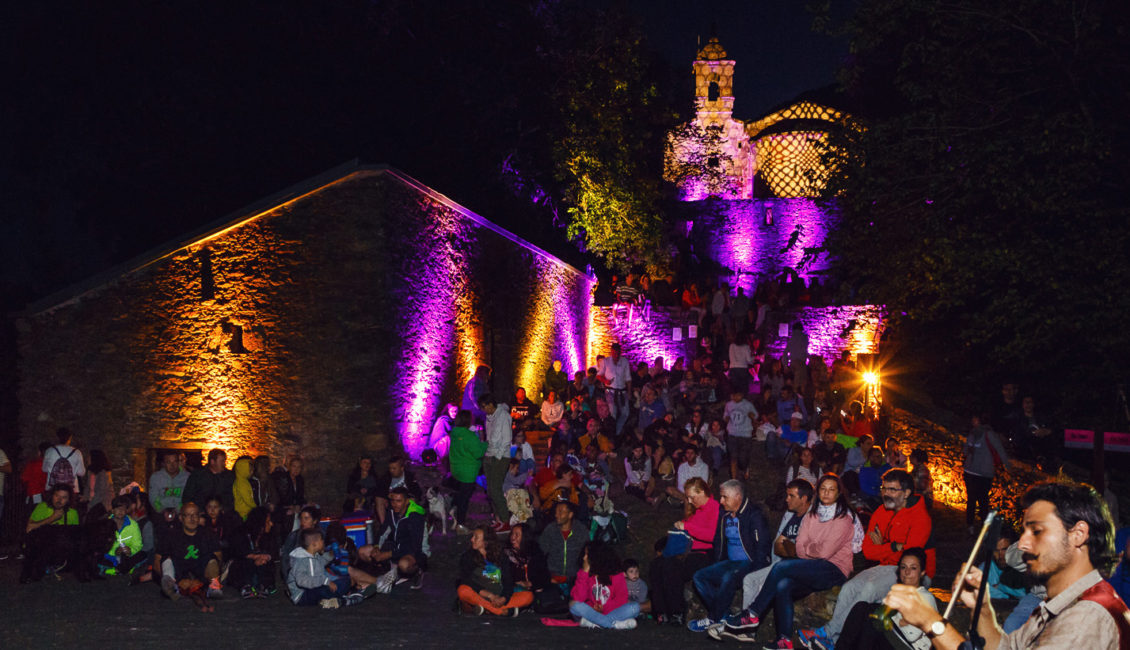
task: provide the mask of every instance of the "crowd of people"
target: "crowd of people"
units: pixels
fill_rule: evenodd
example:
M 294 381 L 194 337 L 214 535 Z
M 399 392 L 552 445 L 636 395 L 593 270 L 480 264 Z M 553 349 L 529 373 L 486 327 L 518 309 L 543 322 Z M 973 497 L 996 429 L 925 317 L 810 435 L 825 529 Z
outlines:
M 185 452 L 166 451 L 145 488 L 134 482 L 114 492 L 108 477 L 98 477 L 101 453 L 92 449 L 88 465 L 82 452 L 71 445 L 71 432 L 60 428 L 55 444 L 43 443 L 39 455 L 20 472 L 30 509 L 24 534 L 20 583 L 27 584 L 68 571 L 82 582 L 124 575 L 135 586 L 152 581 L 169 600 L 187 599 L 205 611 L 212 611 L 211 599 L 223 597 L 225 589 L 236 590 L 243 599 L 271 597 L 282 589 L 296 605 L 349 606 L 402 584 L 411 589 L 420 589 L 430 553 L 420 490 L 403 456 L 392 455 L 382 475 L 375 474 L 372 458 L 362 457 L 345 482 L 346 498 L 339 513 L 326 512 L 306 499 L 303 458 L 294 456 L 272 471 L 269 457 L 239 457 L 228 469 L 227 454 L 222 448 L 209 450 L 206 465 L 190 471 Z M 350 536 L 345 524 L 353 520 L 372 524 L 372 542 Z
M 32 508 L 27 520 L 21 582 L 37 581 L 69 569 L 82 581 L 123 574 L 134 584 L 153 582 L 169 600 L 187 599 L 206 612 L 227 588 L 245 598 L 267 598 L 281 590 L 295 605 L 350 606 L 397 588 L 420 588 L 431 557 L 429 511 L 445 517 L 449 494 L 461 547 L 454 601 L 462 614 L 510 617 L 535 610 L 545 625 L 629 630 L 645 619 L 717 639 L 753 642 L 771 611 L 775 632 L 767 647 L 847 648 L 894 648 L 892 634 L 912 648 L 957 647 L 962 637 L 939 613 L 928 587 L 938 572 L 931 475 L 926 454 L 886 433 L 859 396 L 860 374 L 846 353 L 829 367 L 809 354 L 801 331 L 784 359 L 773 359 L 739 323 L 727 349 L 717 357 L 707 345 L 690 362 L 630 364 L 616 343 L 595 367 L 568 377 L 557 360 L 547 368 L 537 403 L 520 386 L 504 400 L 492 395 L 490 369 L 481 366 L 467 384 L 461 404 L 446 404 L 434 425 L 424 461 L 444 470 L 445 480 L 425 494 L 403 456 L 393 456 L 380 473 L 373 458 L 362 456 L 347 477 L 340 516 L 328 517 L 306 498 L 302 459 L 294 456 L 273 470 L 270 458 L 239 457 L 229 470 L 225 450 L 212 449 L 204 466 L 190 471 L 183 452 L 167 452 L 145 486 L 131 484 L 115 492 L 105 455 L 93 449 L 85 459 L 64 428 L 21 473 Z M 1031 486 L 1023 500 L 1023 530 L 1001 532 L 987 574 L 990 597 L 1015 601 L 1010 615 L 999 625 L 990 603 L 980 610 L 979 633 L 1003 647 L 1116 647 L 1127 636 L 1121 594 L 1130 583 L 1116 561 L 1115 526 L 1107 503 L 1089 487 L 1047 483 Z M 1016 455 L 1045 461 L 1054 454 L 1021 399 L 1019 409 L 1002 408 L 973 418 L 964 442 L 967 523 L 971 537 L 981 530 L 994 477 Z M 647 558 L 620 558 L 628 521 L 612 499 L 637 500 L 636 516 L 677 519 Z M 794 615 L 798 599 L 839 587 L 830 619 L 818 628 L 796 629 Z M 971 569 L 957 597 L 971 606 L 984 573 Z M 684 591 L 690 585 L 705 614 L 688 620 Z M 372 522 L 372 544 L 349 533 L 351 521 Z M 483 489 L 491 519 L 472 516 L 470 502 Z M 872 624 L 882 605 L 894 612 L 887 633 Z M 786 510 L 773 531 L 770 510 Z

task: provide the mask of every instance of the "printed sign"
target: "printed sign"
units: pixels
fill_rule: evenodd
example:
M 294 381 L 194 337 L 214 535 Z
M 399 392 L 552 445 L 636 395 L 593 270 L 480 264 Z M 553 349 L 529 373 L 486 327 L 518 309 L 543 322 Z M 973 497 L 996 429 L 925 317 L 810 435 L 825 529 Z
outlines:
M 1064 429 L 1065 448 L 1086 449 L 1094 449 L 1095 435 L 1094 430 Z M 1130 433 L 1104 432 L 1104 451 L 1130 452 Z

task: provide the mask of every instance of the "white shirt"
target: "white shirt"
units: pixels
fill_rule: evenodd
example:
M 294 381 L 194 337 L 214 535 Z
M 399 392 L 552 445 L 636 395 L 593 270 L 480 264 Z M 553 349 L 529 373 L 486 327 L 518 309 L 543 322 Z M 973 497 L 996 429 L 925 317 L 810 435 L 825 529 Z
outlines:
M 78 479 L 86 474 L 86 470 L 81 452 L 68 445 L 58 444 L 47 449 L 44 454 L 44 458 L 42 469 L 48 476 L 48 485 L 50 482 L 50 475 L 56 461 L 61 458 L 66 458 L 71 465 L 75 479 L 72 487 L 76 495 L 80 493 Z
M 607 357 L 602 360 L 602 364 L 600 375 L 610 382 L 609 387 L 616 390 L 626 389 L 631 380 L 631 369 L 630 364 L 626 358 L 621 356 L 618 362 L 614 362 L 612 357 Z
M 732 437 L 751 438 L 753 431 L 753 420 L 758 417 L 757 410 L 751 402 L 743 399 L 738 402 L 727 401 L 724 410 L 724 415 L 728 422 L 727 431 Z
M 677 471 L 677 479 L 676 483 L 677 489 L 681 492 L 685 492 L 684 488 L 686 481 L 695 476 L 701 477 L 705 481 L 709 481 L 709 469 L 706 463 L 696 457 L 696 464 L 692 467 L 686 462 L 681 463 Z
M 731 343 L 729 347 L 729 365 L 731 369 L 741 368 L 742 369 L 747 369 L 751 367 L 754 360 L 748 344 Z
M 496 459 L 509 458 L 513 434 L 512 429 L 512 420 L 510 414 L 510 407 L 503 403 L 498 403 L 493 414 L 489 415 L 486 422 L 486 436 L 488 445 L 485 455 Z

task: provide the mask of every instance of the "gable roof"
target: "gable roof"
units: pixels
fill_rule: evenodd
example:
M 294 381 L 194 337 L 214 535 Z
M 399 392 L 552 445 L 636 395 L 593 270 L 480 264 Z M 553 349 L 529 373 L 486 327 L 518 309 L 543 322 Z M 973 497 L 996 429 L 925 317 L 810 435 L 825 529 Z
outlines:
M 478 224 L 548 260 L 579 275 L 586 274 L 551 254 L 495 224 L 451 199 L 387 164 L 361 164 L 357 158 L 263 198 L 165 243 L 159 245 L 129 260 L 53 293 L 29 305 L 17 315 L 25 317 L 49 312 L 70 304 L 124 276 L 134 273 L 161 261 L 190 246 L 210 240 L 289 203 L 293 202 L 359 175 L 375 175 L 386 176 L 454 210 Z

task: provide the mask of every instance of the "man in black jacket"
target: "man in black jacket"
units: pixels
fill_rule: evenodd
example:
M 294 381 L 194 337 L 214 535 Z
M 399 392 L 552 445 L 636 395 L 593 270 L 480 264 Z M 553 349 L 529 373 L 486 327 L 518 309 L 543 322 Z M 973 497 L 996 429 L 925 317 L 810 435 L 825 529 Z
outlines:
M 760 508 L 745 497 L 743 484 L 736 480 L 728 480 L 720 486 L 720 501 L 723 510 L 720 516 L 713 542 L 713 564 L 696 572 L 693 579 L 708 613 L 708 617 L 689 621 L 687 627 L 692 631 L 701 632 L 721 623 L 746 575 L 769 565 L 772 540 L 765 517 Z
M 209 451 L 207 463 L 204 467 L 189 474 L 182 495 L 182 503 L 194 503 L 198 506 L 198 510 L 203 511 L 209 499 L 213 497 L 218 497 L 225 510 L 229 512 L 234 512 L 234 497 L 233 488 L 235 477 L 234 473 L 226 468 L 226 451 L 217 448 Z
M 389 572 L 377 579 L 377 590 L 385 594 L 398 582 L 411 581 L 414 589 L 421 588 L 423 572 L 427 565 L 425 509 L 412 500 L 407 489 L 402 486 L 391 489 L 389 494 L 390 512 L 380 532 L 377 545 L 364 545 L 358 552 L 360 559 L 370 564 L 390 563 Z
M 292 456 L 288 461 L 285 467 L 278 467 L 270 476 L 278 497 L 278 502 L 273 515 L 275 526 L 280 539 L 285 539 L 294 526 L 294 518 L 306 503 L 304 487 L 303 466 L 303 459 L 299 456 Z

